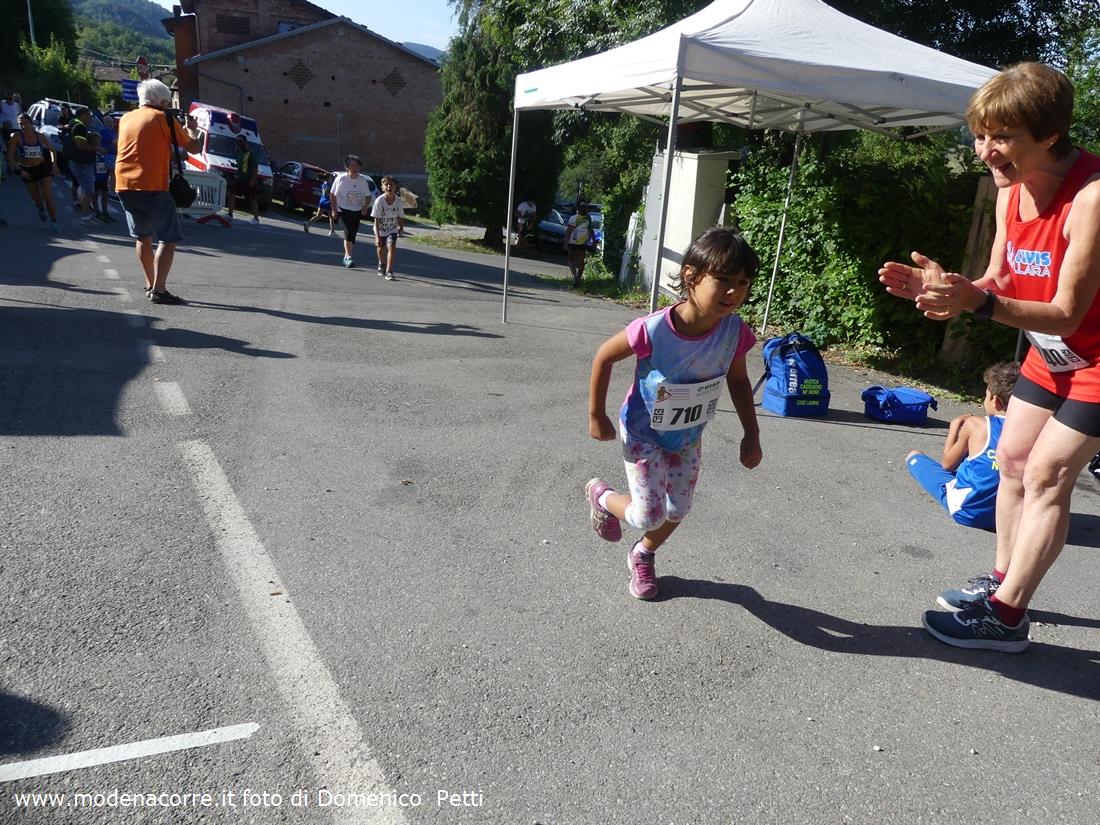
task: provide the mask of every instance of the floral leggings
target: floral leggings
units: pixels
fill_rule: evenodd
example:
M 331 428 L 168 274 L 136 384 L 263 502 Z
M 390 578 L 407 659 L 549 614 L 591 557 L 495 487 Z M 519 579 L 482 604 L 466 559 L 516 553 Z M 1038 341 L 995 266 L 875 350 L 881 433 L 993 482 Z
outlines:
M 625 520 L 635 528 L 648 531 L 657 528 L 666 521 L 682 521 L 690 509 L 701 465 L 701 438 L 678 451 L 668 451 L 655 444 L 635 440 L 623 441 L 624 459 L 631 499 Z

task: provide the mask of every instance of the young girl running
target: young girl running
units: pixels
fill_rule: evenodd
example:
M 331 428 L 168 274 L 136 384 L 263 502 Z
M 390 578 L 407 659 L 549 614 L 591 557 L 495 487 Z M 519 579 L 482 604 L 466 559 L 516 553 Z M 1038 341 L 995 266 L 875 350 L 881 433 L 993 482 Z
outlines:
M 656 552 L 689 512 L 700 466 L 701 434 L 706 424 L 715 416 L 722 386 L 726 386 L 743 428 L 739 461 L 748 469 L 758 465 L 762 457 L 752 389 L 747 373 L 745 355 L 757 338 L 736 312 L 745 299 L 760 265 L 757 255 L 740 235 L 718 226 L 706 231 L 687 249 L 680 272 L 673 282 L 683 301 L 671 307 L 636 320 L 600 346 L 594 358 L 590 382 L 589 427 L 593 439 L 611 441 L 617 434 L 604 409 L 613 363 L 636 356 L 635 378 L 619 413 L 629 495 L 617 493 L 603 480 L 595 477 L 585 485 L 593 529 L 604 540 L 616 542 L 622 538 L 621 520 L 646 533 L 628 553 L 629 593 L 637 599 L 653 599 L 659 590 L 654 567 Z

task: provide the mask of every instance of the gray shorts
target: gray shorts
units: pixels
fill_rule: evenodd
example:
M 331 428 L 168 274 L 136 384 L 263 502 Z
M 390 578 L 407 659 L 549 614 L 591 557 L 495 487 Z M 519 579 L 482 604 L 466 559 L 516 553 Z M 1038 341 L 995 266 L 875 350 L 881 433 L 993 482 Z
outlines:
M 170 194 L 166 191 L 149 192 L 143 191 L 120 190 L 118 194 L 125 213 L 130 236 L 138 239 L 153 236 L 160 242 L 175 244 L 183 239 L 177 210 Z
M 70 161 L 70 170 L 78 185 L 81 191 L 89 196 L 93 194 L 95 189 L 95 162 L 86 163 Z

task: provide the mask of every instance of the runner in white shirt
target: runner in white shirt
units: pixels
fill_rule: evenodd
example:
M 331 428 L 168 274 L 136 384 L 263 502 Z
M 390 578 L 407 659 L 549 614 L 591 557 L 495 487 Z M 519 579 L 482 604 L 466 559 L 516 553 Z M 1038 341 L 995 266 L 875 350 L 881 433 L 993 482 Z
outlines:
M 357 155 L 349 154 L 344 159 L 346 172 L 338 175 L 332 185 L 329 195 L 332 217 L 343 219 L 345 231 L 343 265 L 350 269 L 354 264 L 352 253 L 361 219 L 367 215 L 370 207 L 373 188 L 368 178 L 360 173 L 361 161 Z
M 529 198 L 516 207 L 517 248 L 526 246 L 526 235 L 531 226 L 535 221 L 537 210 L 536 204 Z
M 374 219 L 378 261 L 378 275 L 384 275 L 386 280 L 393 281 L 395 277 L 393 270 L 398 236 L 404 227 L 404 209 L 402 201 L 396 194 L 396 183 L 392 177 L 386 176 L 381 180 L 383 192 L 374 202 L 371 214 Z

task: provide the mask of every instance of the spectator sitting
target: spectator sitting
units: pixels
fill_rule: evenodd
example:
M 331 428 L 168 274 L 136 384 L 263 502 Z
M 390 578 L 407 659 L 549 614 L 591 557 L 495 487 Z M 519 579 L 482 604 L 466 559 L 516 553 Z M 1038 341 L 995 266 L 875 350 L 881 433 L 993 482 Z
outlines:
M 938 501 L 957 523 L 995 532 L 996 497 L 999 484 L 999 475 L 996 452 L 1009 399 L 1019 373 L 1019 367 L 1012 363 L 1000 363 L 988 368 L 983 376 L 986 386 L 984 405 L 986 416 L 960 415 L 951 422 L 940 463 L 920 451 L 911 451 L 906 458 L 907 467 L 917 482 Z

